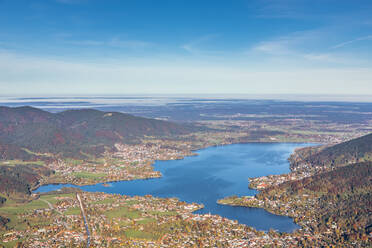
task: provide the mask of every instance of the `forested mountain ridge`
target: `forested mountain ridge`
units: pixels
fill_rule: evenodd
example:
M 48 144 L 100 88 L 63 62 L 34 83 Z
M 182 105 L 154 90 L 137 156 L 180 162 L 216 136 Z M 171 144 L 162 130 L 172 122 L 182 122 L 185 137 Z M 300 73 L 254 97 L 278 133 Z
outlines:
M 4 164 L 0 166 L 0 192 L 7 197 L 9 196 L 23 198 L 31 193 L 32 189 L 37 186 L 41 178 L 53 174 L 53 171 L 44 166 L 40 164 L 25 163 L 23 164 L 12 164 L 4 165 Z M 0 200 L 0 206 L 1 204 L 1 198 Z
M 257 198 L 261 200 L 269 200 L 278 202 L 284 206 L 291 206 L 287 209 L 295 209 L 297 214 L 293 215 L 286 211 L 285 208 L 280 209 L 274 208 L 274 212 L 281 214 L 292 215 L 299 222 L 305 223 L 313 235 L 321 234 L 325 236 L 322 242 L 317 244 L 320 248 L 327 244 L 335 244 L 340 245 L 345 243 L 349 244 L 355 241 L 362 242 L 359 244 L 368 244 L 368 238 L 372 231 L 372 162 L 364 162 L 345 166 L 323 173 L 316 174 L 310 177 L 295 181 L 288 181 L 277 186 L 269 187 L 258 194 Z M 315 245 L 315 243 L 309 242 L 309 245 Z
M 313 168 L 318 167 L 319 169 L 323 169 L 339 167 L 354 163 L 362 162 L 367 161 L 372 161 L 372 133 L 364 136 L 345 142 L 331 146 L 321 147 L 311 147 L 303 148 L 298 150 L 290 157 L 291 165 L 292 169 L 303 167 Z
M 92 109 L 70 110 L 57 113 L 52 113 L 28 106 L 15 108 L 5 107 L 0 107 L 0 207 L 8 198 L 22 201 L 29 198 L 32 190 L 45 180 L 57 174 L 50 165 L 59 161 L 63 164 L 72 161 L 71 168 L 78 164 L 84 175 L 84 162 L 89 161 L 93 164 L 102 162 L 103 153 L 108 150 L 114 151 L 117 143 L 126 144 L 141 143 L 142 138 L 151 137 L 165 139 L 172 138 L 192 132 L 196 128 L 159 120 L 144 118 L 116 112 L 104 112 Z M 79 172 L 72 173 L 71 171 L 65 172 L 71 176 L 79 177 Z M 0 224 L 6 220 L 0 218 Z M 93 170 L 89 175 L 95 174 Z
M 70 110 L 55 114 L 35 108 L 29 107 L 20 107 L 14 108 L 4 107 L 0 107 L 0 159 L 8 159 L 21 158 L 25 157 L 29 159 L 44 153 L 60 154 L 64 156 L 79 157 L 82 153 L 96 154 L 100 154 L 107 149 L 112 149 L 115 143 L 138 143 L 145 136 L 161 137 L 165 138 L 175 135 L 187 134 L 194 129 L 191 127 L 160 120 L 149 119 L 116 112 L 104 112 L 90 109 L 74 110 Z M 33 153 L 26 154 L 28 150 Z
M 258 200 L 278 202 L 281 208 L 271 207 L 274 212 L 291 216 L 308 228 L 313 235 L 323 234 L 323 239 L 320 243 L 316 241 L 307 243 L 309 245 L 324 246 L 328 244 L 339 245 L 343 244 L 347 246 L 357 242 L 355 247 L 368 246 L 372 229 L 372 133 L 371 134 L 332 146 L 307 147 L 296 151 L 290 158 L 292 170 L 304 170 L 310 171 L 315 169 L 311 175 L 300 180 L 288 181 L 278 185 L 266 188 L 256 196 Z
M 257 195 L 240 197 L 234 196 L 219 200 L 220 204 L 251 207 L 260 207 L 276 214 L 292 217 L 301 228 L 292 235 L 296 239 L 298 247 L 372 247 L 372 160 L 370 155 L 372 151 L 372 134 L 335 145 L 309 147 L 296 150 L 290 159 L 292 172 L 285 175 L 276 175 L 253 178 L 254 188 L 261 190 Z M 258 184 L 266 186 L 258 188 Z

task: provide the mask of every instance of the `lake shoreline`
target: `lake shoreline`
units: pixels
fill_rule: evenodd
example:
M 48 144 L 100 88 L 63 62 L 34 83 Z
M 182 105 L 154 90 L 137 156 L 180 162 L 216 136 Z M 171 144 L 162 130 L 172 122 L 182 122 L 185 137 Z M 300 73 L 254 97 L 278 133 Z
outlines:
M 258 229 L 256 230 L 268 231 L 271 224 L 270 218 L 277 219 L 272 223 L 276 223 L 273 228 L 282 232 L 292 233 L 300 228 L 299 226 L 293 226 L 288 229 L 280 227 L 279 223 L 283 222 L 283 224 L 286 222 L 295 224 L 294 220 L 287 216 L 279 215 L 265 209 L 262 209 L 263 212 L 256 210 L 258 215 L 265 215 L 269 219 L 258 225 L 252 223 L 248 216 L 244 217 L 244 222 L 240 216 L 246 211 L 241 209 L 223 209 L 219 208 L 216 203 L 218 198 L 217 194 L 213 204 L 210 201 L 207 205 L 204 199 L 200 199 L 199 193 L 196 193 L 197 195 L 191 197 L 186 197 L 177 193 L 172 193 L 170 195 L 159 194 L 155 192 L 151 193 L 151 189 L 147 190 L 145 186 L 139 186 L 144 187 L 144 191 L 139 191 L 142 189 L 135 189 L 133 192 L 133 187 L 138 188 L 134 185 L 147 185 L 151 188 L 156 186 L 169 179 L 169 175 L 165 175 L 161 178 L 152 178 L 144 180 L 143 179 L 139 180 L 112 181 L 111 187 L 106 187 L 102 185 L 109 182 L 103 182 L 81 186 L 70 184 L 51 184 L 41 185 L 32 193 L 43 193 L 43 190 L 49 191 L 58 189 L 64 187 L 73 187 L 80 188 L 84 191 L 93 192 L 100 192 L 118 194 L 132 196 L 138 195 L 140 196 L 145 194 L 163 198 L 175 197 L 184 202 L 196 202 L 208 207 L 194 214 L 205 214 L 212 213 L 232 220 L 236 220 L 240 223 Z M 155 168 L 160 169 L 162 173 L 175 166 L 164 166 L 163 162 L 168 163 L 173 161 L 177 164 L 183 163 L 178 167 L 187 172 L 189 165 L 187 164 L 189 161 L 199 161 L 209 153 L 215 154 L 221 156 L 226 160 L 225 167 L 232 170 L 240 169 L 241 163 L 230 165 L 230 157 L 229 152 L 235 151 L 235 156 L 243 154 L 243 156 L 247 152 L 249 153 L 252 148 L 264 151 L 267 149 L 273 149 L 272 151 L 279 157 L 274 159 L 280 159 L 281 167 L 287 171 L 289 170 L 288 157 L 296 147 L 301 144 L 308 145 L 303 143 L 281 143 L 273 142 L 267 143 L 259 142 L 249 143 L 212 146 L 200 149 L 194 150 L 194 152 L 197 152 L 197 156 L 186 156 L 181 160 L 163 160 L 155 161 Z M 243 173 L 239 173 L 239 180 L 242 182 L 247 182 L 247 176 L 252 174 Z M 263 165 L 259 165 L 251 167 L 260 170 L 267 175 L 264 171 L 269 170 Z M 206 168 L 203 164 L 199 165 L 198 162 L 194 162 L 198 164 L 193 166 L 197 168 L 209 170 L 209 164 Z M 223 175 L 223 179 L 232 180 L 234 176 Z M 273 171 L 270 168 L 269 174 L 278 174 L 278 168 Z M 285 159 L 281 154 L 281 149 L 286 152 Z M 182 173 L 177 173 L 177 176 L 182 176 Z M 214 194 L 218 192 L 218 188 L 217 191 L 213 190 Z M 285 217 L 282 221 L 279 217 Z M 248 188 L 246 184 L 242 186 Z M 131 185 L 128 189 L 126 185 Z M 213 170 L 214 164 L 210 169 Z M 223 151 L 227 151 L 226 155 Z M 244 162 L 243 164 L 242 164 L 245 169 Z M 252 156 L 246 156 L 250 158 Z M 272 168 L 277 168 L 276 166 Z
M 155 160 L 152 164 L 153 166 L 156 162 L 163 161 L 170 161 L 183 160 L 186 158 L 190 157 L 199 156 L 198 151 L 201 151 L 209 148 L 220 147 L 228 146 L 233 145 L 256 144 L 314 144 L 310 142 L 306 143 L 302 142 L 282 142 L 266 141 L 268 142 L 262 141 L 253 141 L 251 142 L 240 142 L 228 144 L 212 145 L 196 149 L 191 149 L 190 151 L 192 154 L 180 158 L 165 160 Z M 71 185 L 79 187 L 84 186 L 89 186 L 101 184 L 107 184 L 111 183 L 128 181 L 143 180 L 147 180 L 158 179 L 163 177 L 164 176 L 160 174 L 160 176 L 149 177 L 145 178 L 126 179 L 118 180 L 108 180 L 110 181 L 105 180 L 92 183 L 71 184 L 67 182 L 52 182 L 54 181 L 38 184 L 34 187 L 31 188 L 31 192 L 37 191 L 40 187 L 44 186 L 53 185 Z M 256 188 L 252 188 L 250 189 L 254 189 Z M 154 171 L 157 172 L 159 171 Z

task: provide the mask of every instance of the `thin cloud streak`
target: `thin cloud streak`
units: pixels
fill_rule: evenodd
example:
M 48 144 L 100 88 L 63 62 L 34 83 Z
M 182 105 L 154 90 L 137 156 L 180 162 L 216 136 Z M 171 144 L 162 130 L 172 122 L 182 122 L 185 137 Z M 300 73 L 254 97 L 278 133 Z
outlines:
M 104 46 L 120 48 L 135 49 L 144 49 L 149 47 L 154 46 L 154 43 L 136 40 L 121 40 L 117 38 L 112 39 L 108 41 L 94 40 L 71 40 L 63 41 L 67 44 L 81 46 Z
M 20 93 L 18 89 L 22 89 L 26 92 L 44 94 L 50 93 L 69 94 L 85 94 L 162 93 L 166 94 L 189 93 L 234 93 L 257 94 L 289 94 L 312 93 L 323 93 L 332 92 L 336 94 L 372 94 L 372 90 L 369 86 L 372 79 L 372 70 L 360 68 L 326 69 L 302 69 L 294 70 L 290 68 L 286 70 L 278 70 L 274 67 L 268 67 L 252 70 L 242 65 L 238 66 L 225 64 L 223 66 L 215 64 L 200 66 L 192 62 L 185 64 L 164 63 L 163 61 L 144 61 L 138 65 L 108 62 L 104 63 L 91 63 L 61 60 L 54 60 L 35 57 L 27 57 L 14 54 L 6 54 L 0 53 L 0 91 L 4 94 Z
M 321 62 L 323 67 L 326 65 L 331 66 L 335 65 L 355 67 L 370 65 L 370 61 L 363 59 L 357 55 L 337 52 L 330 49 L 323 44 L 327 42 L 329 30 L 311 30 L 307 31 L 297 32 L 288 35 L 275 38 L 271 40 L 261 42 L 252 47 L 246 54 L 257 53 L 260 55 L 265 55 L 268 57 L 275 58 L 275 61 L 296 61 L 296 64 L 306 64 L 306 61 L 310 63 Z M 363 40 L 372 39 L 372 36 L 366 36 L 337 45 L 340 47 L 358 41 Z M 309 44 L 321 44 L 318 46 L 309 47 Z
M 334 49 L 336 49 L 341 48 L 356 42 L 368 40 L 372 40 L 372 35 L 368 35 L 368 36 L 361 37 L 351 40 L 344 42 L 341 43 L 332 47 Z
M 207 43 L 218 37 L 220 35 L 214 34 L 208 34 L 210 35 L 206 35 L 199 38 L 191 41 L 185 44 L 181 45 L 181 48 L 189 53 L 196 55 L 206 55 L 221 54 L 222 52 L 223 51 L 218 51 L 206 49 L 202 49 L 201 47 Z
M 307 31 L 295 32 L 287 35 L 278 37 L 267 41 L 263 41 L 254 46 L 252 50 L 266 53 L 272 55 L 280 55 L 297 54 L 296 50 L 298 50 L 304 45 L 318 38 L 322 32 L 318 30 L 309 30 Z
M 92 40 L 77 40 L 75 41 L 65 41 L 66 44 L 81 46 L 101 46 L 106 44 L 106 43 L 102 41 Z
M 116 47 L 124 48 L 137 49 L 141 49 L 149 47 L 153 45 L 153 43 L 143 41 L 135 40 L 121 40 L 117 38 L 115 38 L 113 39 L 107 43 L 109 46 Z

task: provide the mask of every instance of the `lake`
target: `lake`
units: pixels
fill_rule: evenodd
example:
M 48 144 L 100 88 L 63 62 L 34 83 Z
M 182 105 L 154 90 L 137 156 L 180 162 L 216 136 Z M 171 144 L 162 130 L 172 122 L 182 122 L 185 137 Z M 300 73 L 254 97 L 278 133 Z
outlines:
M 154 165 L 156 170 L 160 171 L 164 177 L 155 179 L 113 182 L 109 188 L 100 184 L 78 187 L 84 191 L 114 193 L 133 196 L 138 195 L 142 196 L 148 194 L 159 197 L 176 197 L 183 201 L 200 203 L 204 204 L 205 208 L 194 212 L 202 214 L 207 213 L 216 214 L 239 222 L 263 231 L 273 229 L 283 232 L 291 232 L 298 228 L 291 218 L 271 214 L 263 209 L 227 206 L 216 204 L 217 200 L 232 195 L 253 195 L 258 192 L 248 188 L 248 178 L 274 174 L 289 173 L 289 165 L 288 158 L 295 148 L 309 146 L 309 144 L 287 143 L 250 143 L 246 144 L 237 144 L 207 148 L 197 151 L 198 156 L 187 157 L 182 160 L 156 161 Z M 35 192 L 46 192 L 59 189 L 65 186 L 74 187 L 78 186 L 58 184 L 60 185 L 46 185 L 39 188 Z

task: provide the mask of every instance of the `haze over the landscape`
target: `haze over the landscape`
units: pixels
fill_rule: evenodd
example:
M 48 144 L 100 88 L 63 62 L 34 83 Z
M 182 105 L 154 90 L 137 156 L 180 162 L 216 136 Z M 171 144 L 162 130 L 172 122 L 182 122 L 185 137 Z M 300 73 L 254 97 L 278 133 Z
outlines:
M 313 247 L 326 248 L 335 247 L 372 248 L 372 0 L 0 0 L 0 248 L 92 247 L 170 248 Z
M 30 95 L 63 94 L 204 94 L 355 94 L 372 95 L 372 66 L 370 58 L 372 54 L 372 2 L 368 0 L 311 0 L 251 0 L 222 1 L 170 0 L 159 1 L 143 0 L 136 1 L 68 0 L 0 0 L 0 94 L 26 94 Z

